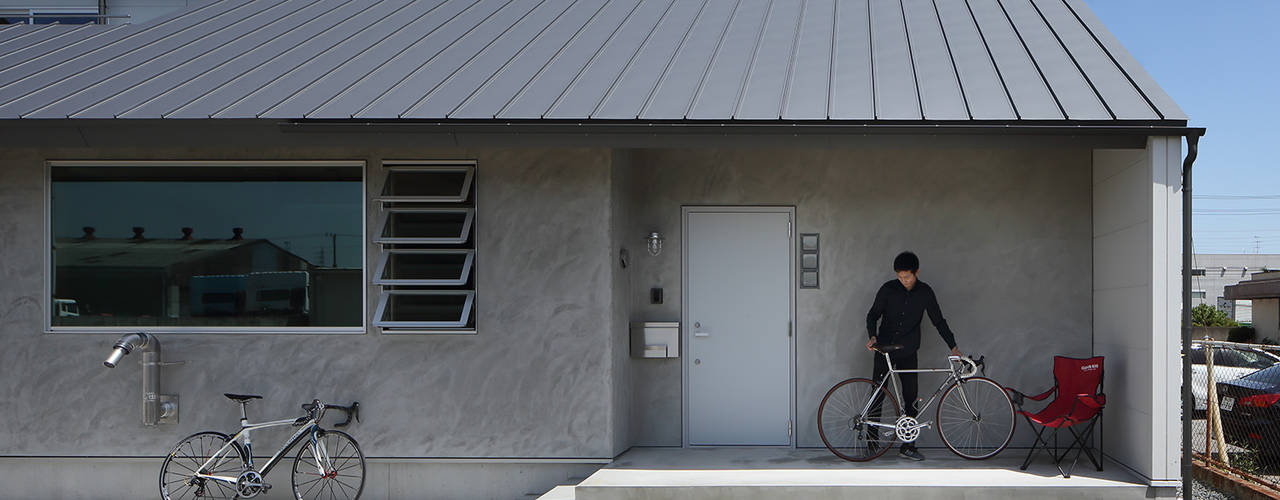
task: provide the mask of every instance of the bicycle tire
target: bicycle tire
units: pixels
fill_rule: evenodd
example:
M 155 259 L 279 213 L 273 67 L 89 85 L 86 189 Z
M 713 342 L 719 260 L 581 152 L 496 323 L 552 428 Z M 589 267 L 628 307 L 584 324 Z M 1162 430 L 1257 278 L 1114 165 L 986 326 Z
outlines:
M 887 403 L 881 402 L 880 414 L 874 417 L 877 422 L 893 426 L 901 414 L 898 402 L 886 387 L 878 387 L 870 379 L 852 378 L 836 383 L 824 396 L 818 410 L 817 420 L 819 433 L 824 445 L 835 455 L 845 460 L 859 462 L 872 460 L 884 454 L 896 442 L 896 435 L 892 429 L 878 429 L 875 439 L 868 439 L 867 429 L 872 428 L 860 422 L 866 419 L 860 415 L 862 408 L 878 391 Z
M 204 431 L 185 437 L 176 445 L 163 462 L 159 478 L 160 493 L 163 499 L 180 498 L 190 491 L 200 498 L 225 499 L 235 499 L 237 494 L 235 485 L 193 477 L 201 465 L 232 438 L 222 432 Z M 231 442 L 239 463 L 232 468 L 233 461 L 216 461 L 205 474 L 230 474 L 237 477 L 248 468 L 248 458 L 246 452 L 238 442 Z M 175 486 L 173 493 L 169 491 L 171 486 Z M 177 470 L 178 466 L 186 470 Z M 170 471 L 172 465 L 176 470 Z
M 294 460 L 291 482 L 295 498 L 299 500 L 317 499 L 327 492 L 324 498 L 335 498 L 341 500 L 357 500 L 362 492 L 365 475 L 365 458 L 354 438 L 342 431 L 317 429 L 317 441 L 324 444 L 322 452 L 325 456 L 317 457 L 310 439 L 303 441 Z M 312 470 L 311 465 L 320 468 L 323 463 L 323 471 Z
M 984 377 L 972 377 L 952 383 L 943 394 L 938 404 L 936 418 L 938 433 L 946 447 L 957 455 L 970 460 L 982 460 L 996 456 L 1007 447 L 1016 428 L 1016 417 L 1013 404 L 1003 386 L 992 380 Z M 969 400 L 969 408 L 978 415 L 965 420 L 964 413 L 970 411 L 964 407 L 964 400 Z M 943 420 L 944 408 L 952 411 L 948 421 Z M 965 397 L 953 396 L 957 394 Z

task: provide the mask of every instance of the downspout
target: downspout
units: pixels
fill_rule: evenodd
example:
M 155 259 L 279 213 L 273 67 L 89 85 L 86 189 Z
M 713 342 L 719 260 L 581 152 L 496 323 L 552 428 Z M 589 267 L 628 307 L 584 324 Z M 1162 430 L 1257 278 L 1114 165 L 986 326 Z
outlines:
M 1192 166 L 1197 156 L 1199 135 L 1186 135 L 1188 149 L 1183 164 L 1182 178 L 1183 182 L 1183 218 L 1182 307 L 1182 470 L 1183 498 L 1191 498 L 1193 490 L 1192 440 L 1192 413 L 1194 402 L 1192 391 L 1192 368 L 1190 354 L 1192 338 L 1191 276 L 1192 258 Z

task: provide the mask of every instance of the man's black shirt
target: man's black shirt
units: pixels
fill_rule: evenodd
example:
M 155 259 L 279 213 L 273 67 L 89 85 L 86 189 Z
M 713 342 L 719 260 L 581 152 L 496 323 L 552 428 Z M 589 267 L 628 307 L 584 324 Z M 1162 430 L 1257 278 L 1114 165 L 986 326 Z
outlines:
M 868 335 L 876 338 L 879 343 L 904 345 L 901 354 L 913 353 L 918 350 L 920 343 L 920 328 L 924 313 L 927 312 L 933 324 L 950 349 L 956 346 L 954 336 L 942 314 L 933 290 L 922 281 L 917 281 L 911 290 L 907 290 L 898 279 L 894 279 L 887 282 L 880 287 L 867 317 Z M 879 330 L 877 334 L 877 322 L 879 322 Z

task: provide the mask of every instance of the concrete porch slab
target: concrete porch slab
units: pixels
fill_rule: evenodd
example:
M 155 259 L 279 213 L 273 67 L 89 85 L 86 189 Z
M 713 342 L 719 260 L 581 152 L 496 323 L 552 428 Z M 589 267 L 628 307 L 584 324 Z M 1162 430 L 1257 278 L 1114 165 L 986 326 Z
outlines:
M 591 475 L 574 489 L 575 500 L 740 499 L 847 499 L 864 498 L 916 500 L 938 498 L 1010 499 L 1017 498 L 1112 499 L 1145 499 L 1149 486 L 1117 464 L 1108 464 L 1107 470 L 1099 472 L 1090 467 L 1079 467 L 1070 479 L 1061 478 L 1047 457 L 1032 464 L 1026 472 L 1018 470 L 1024 450 L 1007 450 L 1005 455 L 986 461 L 966 461 L 943 449 L 923 449 L 929 460 L 918 463 L 888 455 L 870 463 L 847 463 L 823 449 L 717 448 L 705 449 L 635 448 L 618 457 L 615 462 Z

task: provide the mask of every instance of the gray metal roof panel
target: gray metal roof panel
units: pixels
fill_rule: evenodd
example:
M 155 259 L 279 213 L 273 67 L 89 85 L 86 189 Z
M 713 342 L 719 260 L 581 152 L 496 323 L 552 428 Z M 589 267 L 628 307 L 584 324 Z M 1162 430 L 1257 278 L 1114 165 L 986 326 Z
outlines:
M 429 15 L 436 12 L 431 5 L 413 1 L 408 8 L 363 29 L 305 61 L 300 66 L 281 75 L 246 98 L 216 112 L 214 117 L 265 117 L 283 107 L 291 106 L 294 114 L 290 115 L 281 110 L 279 116 L 301 117 L 328 102 L 345 98 L 356 83 L 387 63 L 396 50 L 406 50 L 410 47 L 381 44 L 389 39 L 402 36 L 411 37 L 420 34 L 407 29 L 420 22 L 445 21 L 447 17 L 439 18 Z M 422 36 L 432 33 L 433 29 L 426 29 Z M 422 11 L 409 11 L 420 7 Z
M 369 3 L 358 0 L 217 0 L 140 25 L 18 25 L 0 28 L 0 118 L 247 118 L 685 120 L 992 120 L 1185 121 L 1185 115 L 1080 0 L 391 0 Z
M 1159 86 L 1150 75 L 1133 57 L 1087 6 L 1080 0 L 1065 0 L 1067 5 L 1081 22 L 1099 42 L 1108 54 L 1155 108 L 1162 118 L 1172 120 L 1187 120 L 1187 116 L 1181 109 Z
M 215 2 L 188 12 L 185 16 L 176 17 L 165 23 L 147 25 L 127 30 L 114 30 L 89 44 L 87 39 L 42 57 L 0 71 L 0 91 L 5 98 L 0 105 L 7 104 L 29 93 L 78 74 L 91 68 L 114 62 L 117 58 L 159 40 L 178 34 L 192 26 L 208 20 L 204 15 L 219 15 L 229 10 L 247 4 L 249 0 L 240 0 L 235 2 Z
M 1035 4 L 1043 17 L 1048 20 L 1055 33 L 1078 65 L 1081 71 L 1117 119 L 1131 119 L 1150 120 L 1160 118 L 1115 63 L 1061 0 L 1035 0 Z
M 828 114 L 831 119 L 852 120 L 872 120 L 876 118 L 876 86 L 872 52 L 872 27 L 869 0 L 837 0 L 835 7 L 833 52 L 831 60 L 831 78 L 828 91 L 830 101 Z
M 250 71 L 268 64 L 324 32 L 335 29 L 341 25 L 338 21 L 356 15 L 364 6 L 356 0 L 347 0 L 339 6 L 328 10 L 309 22 L 297 25 L 285 33 L 271 38 L 234 57 L 224 60 L 203 72 L 197 72 L 186 80 L 173 86 L 149 99 L 138 102 L 135 107 L 126 110 L 115 116 L 130 118 L 162 118 L 167 114 L 209 94 Z
M 608 119 L 634 119 L 638 117 L 652 97 L 658 83 L 674 61 L 676 52 L 692 32 L 695 21 L 707 7 L 708 0 L 696 1 L 677 0 L 663 16 L 644 43 L 631 59 L 613 86 L 606 94 L 595 110 L 593 117 Z
M 0 56 L 0 69 L 6 69 L 38 57 L 44 56 L 52 52 L 87 39 L 96 37 L 111 31 L 128 27 L 128 25 L 101 26 L 101 25 L 83 24 L 80 29 L 73 30 L 35 43 L 11 50 L 4 50 Z
M 161 57 L 225 29 L 245 19 L 280 4 L 280 0 L 261 1 L 245 2 L 228 11 L 209 18 L 202 19 L 190 26 L 151 40 L 144 44 L 125 44 L 117 42 L 107 48 L 119 47 L 123 51 L 107 59 L 95 58 L 86 62 L 93 64 L 86 69 L 69 64 L 64 64 L 13 84 L 6 92 L 22 93 L 22 97 L 0 105 L 0 117 L 29 114 L 56 104 L 76 94 L 86 95 L 90 87 L 121 73 L 135 68 L 153 59 Z M 37 117 L 50 118 L 65 118 L 67 115 L 45 114 Z M 101 91 L 116 93 L 108 89 L 97 89 Z
M 792 64 L 784 92 L 781 117 L 788 120 L 822 120 L 828 117 L 828 93 L 831 82 L 831 66 L 835 21 L 835 0 L 810 0 L 804 2 L 797 32 Z
M 921 100 L 921 109 L 925 119 L 936 120 L 964 120 L 970 118 L 967 103 L 959 82 L 957 71 L 952 59 L 951 50 L 944 36 L 937 11 L 932 0 L 901 0 L 909 39 L 909 43 Z
M 772 120 L 780 118 L 789 80 L 793 69 L 804 2 L 800 0 L 774 0 L 748 73 L 733 115 L 734 119 L 751 119 Z
M 66 35 L 67 33 L 85 29 L 94 25 L 89 24 L 75 25 L 45 24 L 47 25 L 36 25 L 33 29 L 27 30 L 23 33 L 0 40 L 0 54 L 7 54 L 58 36 Z
M 707 71 L 691 104 L 686 117 L 692 119 L 721 119 L 725 117 L 733 117 L 764 31 L 764 25 L 771 6 L 764 2 L 741 2 L 718 44 Z
M 456 35 L 470 29 L 497 10 L 503 3 L 499 0 L 471 1 L 454 0 L 443 3 L 415 3 L 410 9 L 416 9 L 403 16 L 407 22 L 397 22 L 394 30 L 370 30 L 367 37 L 360 38 L 359 52 L 346 58 L 332 57 L 316 60 L 316 66 L 328 66 L 320 76 L 299 89 L 286 100 L 260 108 L 247 110 L 261 117 L 297 117 L 301 116 L 347 118 L 382 94 L 421 65 L 438 55 L 445 42 L 453 40 Z
M 742 1 L 731 0 L 708 0 L 708 4 L 699 15 L 690 31 L 654 89 L 653 94 L 639 115 L 641 119 L 673 120 L 685 119 L 721 43 Z
M 1082 120 L 1104 120 L 1114 118 L 1084 75 L 1030 0 L 1000 0 L 1015 28 L 1021 36 L 1054 95 L 1069 119 Z
M 575 31 L 585 19 L 597 10 L 582 0 L 549 3 L 551 8 L 534 9 L 530 14 L 524 16 L 503 36 L 498 38 L 470 59 L 410 108 L 399 115 L 408 118 L 435 118 L 449 115 L 477 90 L 493 79 L 516 58 L 521 56 L 529 46 L 552 30 Z M 567 14 L 569 19 L 561 23 Z
M 1065 119 L 1061 109 L 1018 34 L 1014 29 L 998 0 L 966 0 L 970 10 L 1011 99 L 1020 120 L 1056 120 Z
M 919 97 L 918 82 L 913 64 L 913 57 L 901 3 L 896 0 L 869 0 L 872 49 L 872 66 L 875 103 L 875 118 L 894 120 L 918 120 L 923 117 Z
M 574 9 L 558 20 L 533 42 L 527 46 L 521 55 L 509 61 L 482 85 L 475 89 L 464 101 L 447 115 L 452 118 L 492 118 L 561 53 L 570 42 L 574 39 L 594 20 L 602 13 L 605 2 L 578 2 Z
M 511 1 L 459 35 L 443 41 L 447 44 L 423 63 L 368 104 L 350 115 L 361 118 L 398 118 L 448 78 L 487 48 L 500 40 L 534 9 L 546 0 Z
M 581 70 L 557 98 L 554 104 L 543 115 L 547 118 L 589 118 L 593 116 L 611 90 L 615 87 L 624 71 L 632 62 L 649 35 L 653 33 L 654 26 L 671 7 L 670 3 L 660 1 L 639 3 L 628 0 L 614 3 L 632 7 L 618 29 L 601 45 L 599 50 Z
M 530 78 L 514 96 L 509 99 L 494 113 L 497 117 L 507 119 L 540 119 L 551 110 L 575 83 L 579 77 L 598 57 L 612 38 L 624 32 L 622 28 L 640 5 L 637 1 L 613 1 L 605 3 L 603 7 L 563 48 Z M 474 107 L 480 106 L 478 101 L 470 104 Z
M 309 2 L 296 0 L 283 3 L 252 16 L 249 21 L 234 24 L 209 36 L 207 43 L 189 44 L 146 63 L 120 73 L 95 86 L 105 90 L 101 92 L 83 93 L 41 110 L 32 116 L 84 118 L 112 118 L 131 103 L 144 103 L 167 91 L 231 60 L 238 58 L 259 45 L 266 43 L 310 22 L 339 5 L 344 0 L 328 0 Z M 104 88 L 118 91 L 111 95 Z
M 262 64 L 233 70 L 243 71 L 208 92 L 194 98 L 178 107 L 164 112 L 165 118 L 208 118 L 239 105 L 248 110 L 263 110 L 310 82 L 300 75 L 306 74 L 315 79 L 330 68 L 316 60 L 323 58 L 336 64 L 360 50 L 365 40 L 369 45 L 382 37 L 381 30 L 388 29 L 392 23 L 408 23 L 400 15 L 412 5 L 409 0 L 394 2 L 382 2 L 365 9 L 328 29 L 283 52 Z M 291 90 L 287 89 L 284 79 L 295 85 Z M 244 111 L 249 117 L 256 116 L 256 112 Z M 242 101 L 253 101 L 242 106 Z M 269 88 L 272 92 L 261 92 Z
M 949 46 L 957 74 L 972 118 L 986 120 L 1012 120 L 1017 118 L 1007 91 L 969 9 L 965 2 L 945 1 L 934 3 Z

